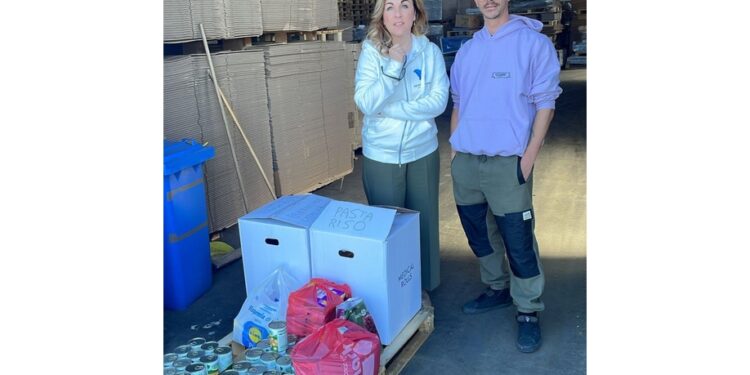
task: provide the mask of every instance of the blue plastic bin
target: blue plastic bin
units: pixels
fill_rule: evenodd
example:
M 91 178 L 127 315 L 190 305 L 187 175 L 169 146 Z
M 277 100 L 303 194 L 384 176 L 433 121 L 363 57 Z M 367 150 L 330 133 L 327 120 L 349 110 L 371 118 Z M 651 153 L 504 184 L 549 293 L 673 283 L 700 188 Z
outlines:
M 202 166 L 204 162 L 214 156 L 214 148 L 202 146 L 198 141 L 188 139 L 176 142 L 164 140 L 164 307 L 171 310 L 183 310 L 209 289 L 212 282 L 212 268 L 211 264 L 206 196 Z

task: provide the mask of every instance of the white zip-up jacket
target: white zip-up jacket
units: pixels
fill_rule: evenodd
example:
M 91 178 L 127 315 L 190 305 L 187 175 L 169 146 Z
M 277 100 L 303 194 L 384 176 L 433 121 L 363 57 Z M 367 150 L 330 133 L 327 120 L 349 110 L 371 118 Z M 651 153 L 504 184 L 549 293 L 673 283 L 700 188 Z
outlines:
M 449 82 L 446 72 L 444 58 L 439 48 L 425 37 L 412 35 L 412 50 L 408 55 L 403 78 L 398 80 L 404 64 L 382 55 L 369 40 L 364 41 L 357 68 L 354 101 L 364 115 L 362 134 L 363 154 L 368 158 L 382 163 L 405 164 L 429 155 L 438 148 L 437 130 L 434 118 L 443 113 L 447 104 L 449 89 Z

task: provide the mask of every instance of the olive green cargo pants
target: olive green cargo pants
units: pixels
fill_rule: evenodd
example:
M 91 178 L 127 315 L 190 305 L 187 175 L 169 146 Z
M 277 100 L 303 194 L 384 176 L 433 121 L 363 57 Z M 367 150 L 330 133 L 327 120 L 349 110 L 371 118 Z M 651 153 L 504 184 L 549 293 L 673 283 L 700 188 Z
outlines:
M 544 305 L 541 300 L 545 279 L 538 252 L 538 246 L 534 232 L 534 217 L 532 201 L 532 174 L 525 182 L 520 167 L 520 157 L 516 156 L 512 157 L 477 155 L 458 152 L 451 164 L 454 196 L 461 222 L 472 250 L 479 260 L 481 278 L 484 283 L 497 290 L 510 287 L 510 293 L 519 312 L 531 312 L 544 310 Z

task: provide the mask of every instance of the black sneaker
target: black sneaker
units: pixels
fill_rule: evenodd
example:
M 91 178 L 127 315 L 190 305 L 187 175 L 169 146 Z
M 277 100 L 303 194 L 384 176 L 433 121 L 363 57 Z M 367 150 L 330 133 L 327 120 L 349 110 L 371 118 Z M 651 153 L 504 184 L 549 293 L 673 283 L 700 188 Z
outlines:
M 542 339 L 541 338 L 541 332 L 538 317 L 536 313 L 525 314 L 520 312 L 517 316 L 518 328 L 517 349 L 524 353 L 531 353 L 536 351 L 540 348 Z
M 513 301 L 510 295 L 508 288 L 501 290 L 494 290 L 488 287 L 480 296 L 475 299 L 470 301 L 463 305 L 462 310 L 465 314 L 476 314 L 481 313 L 495 309 L 506 307 L 511 305 Z

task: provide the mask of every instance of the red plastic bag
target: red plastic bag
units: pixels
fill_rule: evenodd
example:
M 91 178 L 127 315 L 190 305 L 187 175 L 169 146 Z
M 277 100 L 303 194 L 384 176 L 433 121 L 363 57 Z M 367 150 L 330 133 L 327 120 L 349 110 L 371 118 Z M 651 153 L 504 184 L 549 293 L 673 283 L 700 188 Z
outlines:
M 287 332 L 302 337 L 309 335 L 328 322 L 335 318 L 335 314 L 336 306 L 351 296 L 351 290 L 349 286 L 345 284 L 338 284 L 322 278 L 312 278 L 309 283 L 296 291 L 292 292 L 289 296 L 287 312 Z
M 293 349 L 291 354 L 294 371 L 298 375 L 377 375 L 379 370 L 380 350 L 380 342 L 378 336 L 352 322 L 342 319 L 335 319 L 298 343 Z

